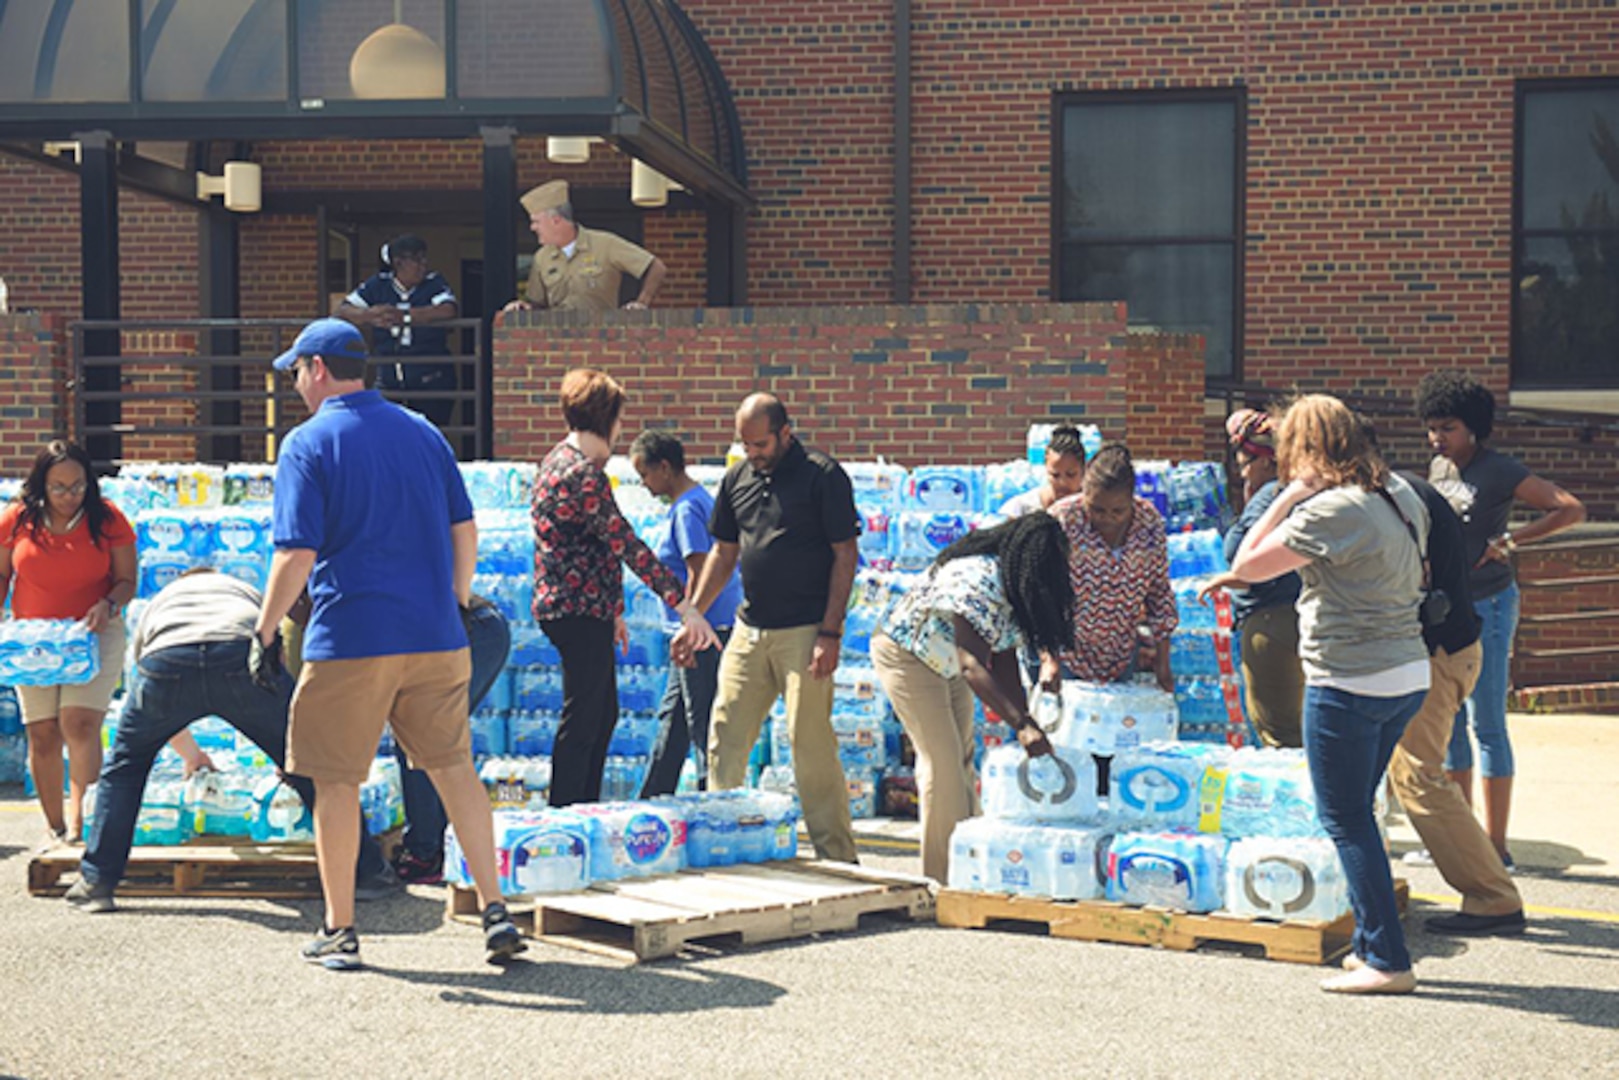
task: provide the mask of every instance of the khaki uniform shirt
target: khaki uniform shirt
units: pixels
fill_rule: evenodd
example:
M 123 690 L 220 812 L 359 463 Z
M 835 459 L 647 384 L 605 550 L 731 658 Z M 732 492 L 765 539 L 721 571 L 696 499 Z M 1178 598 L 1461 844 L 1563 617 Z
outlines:
M 638 278 L 644 275 L 655 258 L 650 252 L 612 233 L 579 227 L 573 257 L 569 258 L 559 247 L 545 245 L 536 253 L 523 297 L 536 307 L 563 310 L 612 311 L 619 307 L 620 282 L 625 273 Z

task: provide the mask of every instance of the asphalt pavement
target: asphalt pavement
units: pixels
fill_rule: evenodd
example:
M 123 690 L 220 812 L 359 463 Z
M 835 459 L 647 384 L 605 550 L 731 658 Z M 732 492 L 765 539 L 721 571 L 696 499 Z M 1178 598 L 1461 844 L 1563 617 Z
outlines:
M 303 965 L 296 952 L 319 918 L 313 901 L 126 899 L 117 913 L 92 916 L 26 894 L 26 861 L 42 830 L 36 807 L 15 788 L 0 789 L 0 1074 L 28 1077 L 360 1077 L 504 1073 L 537 1077 L 1060 1076 L 1619 1076 L 1619 716 L 1513 716 L 1520 775 L 1512 841 L 1531 926 L 1522 938 L 1448 939 L 1425 933 L 1421 918 L 1454 905 L 1434 870 L 1398 867 L 1414 890 L 1406 927 L 1422 985 L 1412 998 L 1341 998 L 1317 990 L 1324 969 L 1266 961 L 1232 947 L 1185 952 L 1060 940 L 1026 930 L 965 931 L 868 916 L 860 931 L 635 966 L 536 942 L 523 960 L 504 970 L 485 965 L 477 929 L 444 922 L 440 889 L 419 887 L 360 909 L 366 971 L 338 974 Z M 869 825 L 862 859 L 875 867 L 915 871 L 914 824 Z M 1396 855 L 1414 846 L 1414 834 L 1397 817 L 1390 832 Z

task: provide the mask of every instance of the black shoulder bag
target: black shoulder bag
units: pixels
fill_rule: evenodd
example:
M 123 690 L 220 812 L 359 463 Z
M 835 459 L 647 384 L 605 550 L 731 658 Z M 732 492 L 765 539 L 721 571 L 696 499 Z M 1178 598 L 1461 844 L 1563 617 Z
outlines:
M 1402 511 L 1392 494 L 1386 488 L 1378 487 L 1377 491 L 1386 500 L 1403 524 L 1418 550 L 1422 568 L 1422 598 L 1419 608 L 1420 621 L 1424 628 L 1435 629 L 1441 626 L 1449 617 L 1451 606 L 1450 599 L 1443 589 L 1432 587 L 1430 561 L 1413 524 Z

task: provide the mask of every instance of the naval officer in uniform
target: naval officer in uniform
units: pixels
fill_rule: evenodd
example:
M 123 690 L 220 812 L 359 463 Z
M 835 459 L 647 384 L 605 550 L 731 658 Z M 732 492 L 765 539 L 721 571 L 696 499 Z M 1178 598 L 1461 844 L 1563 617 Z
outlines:
M 625 310 L 645 310 L 651 305 L 667 273 L 667 266 L 652 253 L 611 233 L 579 226 L 575 221 L 566 180 L 555 180 L 532 189 L 519 200 L 530 215 L 531 228 L 541 242 L 522 296 L 505 306 L 506 311 L 540 308 L 602 312 L 617 309 L 621 278 L 627 274 L 642 281 L 637 298 L 623 305 Z

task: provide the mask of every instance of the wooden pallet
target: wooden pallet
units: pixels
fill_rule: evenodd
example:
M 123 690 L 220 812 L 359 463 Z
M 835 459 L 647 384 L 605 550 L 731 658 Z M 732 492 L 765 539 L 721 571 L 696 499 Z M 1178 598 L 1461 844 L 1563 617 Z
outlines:
M 527 936 L 612 957 L 630 963 L 667 957 L 728 941 L 746 945 L 856 929 L 863 914 L 891 913 L 915 920 L 933 918 L 933 888 L 926 879 L 837 863 L 798 859 L 786 862 L 682 871 L 676 874 L 599 884 L 585 891 L 508 903 L 514 920 Z M 468 887 L 450 887 L 447 917 L 476 925 L 479 920 L 476 893 Z
M 116 888 L 119 897 L 176 896 L 293 899 L 322 896 L 313 843 L 255 844 L 251 842 L 221 843 L 216 837 L 211 843 L 204 839 L 177 846 L 133 846 L 125 876 Z M 35 896 L 61 896 L 77 877 L 83 847 L 64 845 L 34 856 L 28 865 L 28 892 Z M 386 856 L 398 844 L 399 829 L 377 837 Z
M 1347 951 L 1355 922 L 1350 914 L 1330 922 L 1275 922 L 1224 913 L 1201 915 L 1154 907 L 1136 907 L 1101 901 L 1068 902 L 944 889 L 938 894 L 937 919 L 942 926 L 979 929 L 1004 920 L 1044 925 L 1053 937 L 1156 946 L 1188 952 L 1210 942 L 1260 946 L 1268 959 L 1315 965 L 1329 964 Z M 1396 895 L 1402 913 L 1408 903 L 1409 887 L 1405 880 L 1396 880 Z

